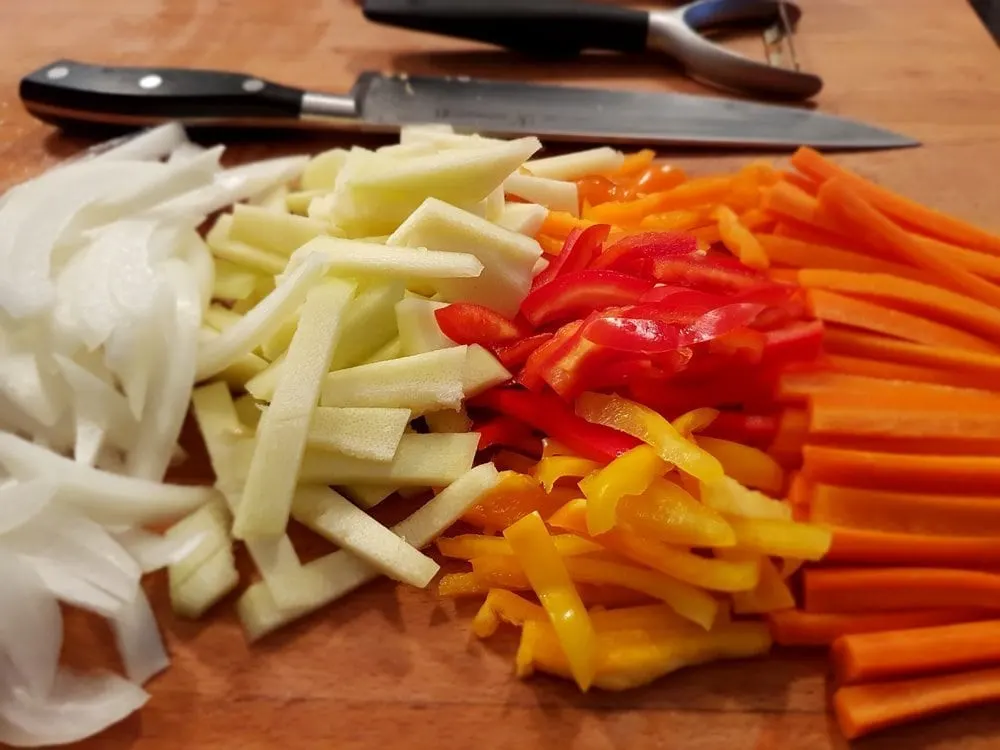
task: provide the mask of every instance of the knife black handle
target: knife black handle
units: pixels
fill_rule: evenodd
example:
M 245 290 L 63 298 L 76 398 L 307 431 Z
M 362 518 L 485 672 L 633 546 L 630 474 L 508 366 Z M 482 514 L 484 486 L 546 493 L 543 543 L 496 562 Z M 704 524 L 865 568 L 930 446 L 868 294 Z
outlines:
M 570 0 L 364 0 L 364 14 L 367 19 L 379 23 L 485 42 L 529 54 L 545 56 L 571 56 L 588 49 L 638 53 L 646 48 L 649 20 L 649 12 L 623 7 Z
M 278 125 L 299 119 L 305 92 L 243 74 L 192 69 L 96 66 L 61 59 L 30 74 L 20 82 L 20 95 L 26 110 L 41 120 L 64 126 L 68 124 L 91 123 L 132 127 L 150 125 L 169 120 L 209 124 L 257 124 Z

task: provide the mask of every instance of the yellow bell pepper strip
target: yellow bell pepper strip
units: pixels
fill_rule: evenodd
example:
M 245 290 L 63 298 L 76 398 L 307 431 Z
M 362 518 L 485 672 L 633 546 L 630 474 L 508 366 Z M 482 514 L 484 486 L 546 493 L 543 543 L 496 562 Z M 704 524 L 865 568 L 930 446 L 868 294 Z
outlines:
M 569 663 L 573 677 L 582 691 L 587 691 L 592 683 L 596 669 L 596 635 L 586 609 L 540 515 L 536 512 L 526 516 L 505 530 L 504 535 L 547 614 Z
M 703 436 L 698 436 L 697 444 L 719 461 L 726 475 L 746 486 L 772 493 L 781 493 L 784 486 L 784 472 L 780 464 L 772 457 L 760 449 L 731 441 Z
M 692 585 L 711 590 L 725 592 L 740 592 L 753 590 L 758 584 L 759 566 L 755 560 L 733 561 L 703 557 L 641 536 L 625 529 L 615 529 L 595 537 L 597 543 L 627 559 Z M 585 534 L 584 519 L 579 511 L 565 512 L 565 506 L 550 521 L 550 526 Z
M 719 602 L 707 592 L 657 572 L 631 565 L 603 560 L 597 560 L 582 556 L 561 559 L 573 582 L 584 584 L 612 585 L 637 591 L 664 602 L 678 614 L 706 629 L 711 627 L 719 608 Z M 489 555 L 475 558 L 471 561 L 475 575 L 481 580 L 494 587 L 521 590 L 529 588 L 528 580 L 518 566 L 518 561 L 512 557 Z
M 523 679 L 534 674 L 534 655 L 544 627 L 547 623 L 540 621 L 531 620 L 524 623 L 518 648 L 515 657 L 515 673 L 517 677 Z M 562 657 L 564 664 L 566 657 L 553 630 L 552 630 L 554 646 Z M 565 676 L 570 677 L 568 663 Z
M 712 424 L 719 414 L 719 410 L 708 407 L 701 407 L 687 412 L 674 419 L 671 424 L 683 437 L 688 438 L 693 434 L 702 431 Z
M 592 622 L 599 635 L 609 632 L 635 630 L 660 631 L 703 632 L 699 626 L 677 614 L 667 605 L 659 603 L 614 609 L 591 608 L 590 613 Z
M 719 233 L 723 245 L 746 266 L 756 269 L 767 269 L 770 264 L 767 254 L 753 233 L 744 226 L 734 211 L 726 205 L 719 205 L 713 210 L 712 215 L 716 219 Z
M 727 516 L 727 520 L 735 533 L 738 547 L 768 556 L 798 558 L 813 561 L 821 560 L 829 550 L 832 540 L 831 530 L 815 525 L 784 520 L 766 519 L 751 519 L 734 516 Z
M 539 481 L 546 492 L 551 492 L 556 483 L 565 478 L 571 478 L 578 479 L 584 477 L 600 468 L 601 464 L 591 460 L 569 455 L 558 455 L 556 456 L 544 457 L 540 460 L 535 468 L 534 476 Z
M 453 573 L 442 576 L 438 584 L 438 595 L 444 597 L 453 598 L 486 594 L 490 590 L 490 586 L 474 573 L 468 572 L 466 573 Z
M 793 516 L 791 504 L 771 498 L 761 493 L 744 487 L 737 481 L 729 477 L 725 477 L 720 480 L 700 484 L 700 500 L 707 506 L 723 513 L 749 518 L 792 520 Z
M 723 515 L 697 500 L 681 487 L 665 478 L 653 482 L 644 495 L 624 497 L 619 503 L 616 513 L 621 522 L 643 535 L 668 543 L 701 547 L 726 547 L 736 545 L 736 537 L 729 523 Z
M 611 632 L 598 634 L 597 671 L 593 686 L 608 690 L 623 690 L 644 685 L 680 668 L 721 659 L 747 658 L 767 653 L 772 643 L 768 625 L 758 622 L 728 623 L 711 632 L 643 631 Z M 519 676 L 527 676 L 536 669 L 562 677 L 569 677 L 568 664 L 560 649 L 554 630 L 546 623 L 525 623 L 532 626 L 530 635 L 523 634 L 518 657 L 523 667 Z
M 501 449 L 494 456 L 492 461 L 497 469 L 501 471 L 510 471 L 519 474 L 533 476 L 537 461 L 518 452 L 506 449 Z
M 475 505 L 463 514 L 462 520 L 476 527 L 490 532 L 502 530 L 533 511 L 538 511 L 545 519 L 566 501 L 563 496 L 547 494 L 532 476 L 511 472 L 504 472 L 499 482 L 479 498 Z
M 722 464 L 705 450 L 686 439 L 661 415 L 645 406 L 618 396 L 587 392 L 580 395 L 576 402 L 576 413 L 588 421 L 618 430 L 634 437 L 655 448 L 662 459 L 702 481 L 711 481 L 724 475 Z
M 668 466 L 651 446 L 640 445 L 618 457 L 601 469 L 580 481 L 578 486 L 587 498 L 587 530 L 592 536 L 612 530 L 616 522 L 616 510 L 619 500 L 624 496 L 641 494 L 647 490 L 653 480 L 662 476 L 668 471 Z
M 735 593 L 732 595 L 733 607 L 734 612 L 738 614 L 758 614 L 793 608 L 795 604 L 795 599 L 777 567 L 767 556 L 759 557 L 760 576 L 758 584 L 752 591 Z
M 498 628 L 501 621 L 518 627 L 529 621 L 546 621 L 547 615 L 542 607 L 510 591 L 502 589 L 490 589 L 486 599 L 473 620 L 472 627 L 474 634 L 482 639 L 492 636 Z
M 502 537 L 468 534 L 449 538 L 443 537 L 436 541 L 439 552 L 446 557 L 469 560 L 484 555 L 512 555 L 513 551 L 509 542 Z M 558 553 L 564 557 L 605 552 L 603 548 L 595 542 L 573 534 L 566 534 L 551 537 Z
M 542 459 L 557 456 L 577 456 L 574 452 L 566 446 L 553 438 L 543 438 L 542 443 L 543 447 L 542 454 Z

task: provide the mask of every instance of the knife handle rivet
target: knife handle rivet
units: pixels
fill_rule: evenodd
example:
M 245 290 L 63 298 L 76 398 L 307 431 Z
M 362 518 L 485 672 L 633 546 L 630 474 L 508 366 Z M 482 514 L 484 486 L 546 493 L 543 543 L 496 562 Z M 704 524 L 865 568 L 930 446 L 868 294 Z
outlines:
M 160 86 L 163 81 L 159 75 L 151 74 L 139 78 L 138 85 L 143 89 L 154 89 Z
M 244 79 L 242 83 L 242 89 L 248 93 L 257 93 L 264 89 L 265 85 L 264 81 L 254 78 Z
M 51 80 L 58 80 L 66 77 L 69 73 L 69 68 L 65 66 L 57 66 L 50 69 L 46 72 L 46 77 Z

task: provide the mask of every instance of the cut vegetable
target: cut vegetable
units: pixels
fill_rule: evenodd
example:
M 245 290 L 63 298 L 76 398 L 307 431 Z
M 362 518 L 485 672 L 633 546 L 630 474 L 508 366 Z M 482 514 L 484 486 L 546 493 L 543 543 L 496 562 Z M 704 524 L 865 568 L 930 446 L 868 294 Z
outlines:
M 297 249 L 311 240 L 326 233 L 326 226 L 321 222 L 301 216 L 277 213 L 259 207 L 242 204 L 234 206 L 232 223 L 229 229 L 229 239 L 248 244 L 279 255 L 289 256 Z
M 405 408 L 351 408 L 319 407 L 314 411 L 310 425 L 307 443 L 309 447 L 333 451 L 357 458 L 378 461 L 391 461 L 395 455 L 399 442 L 410 419 L 410 410 Z
M 622 167 L 626 157 L 622 152 L 608 147 L 600 147 L 562 155 L 530 160 L 524 163 L 523 168 L 536 177 L 558 180 L 575 180 L 587 176 L 611 173 Z

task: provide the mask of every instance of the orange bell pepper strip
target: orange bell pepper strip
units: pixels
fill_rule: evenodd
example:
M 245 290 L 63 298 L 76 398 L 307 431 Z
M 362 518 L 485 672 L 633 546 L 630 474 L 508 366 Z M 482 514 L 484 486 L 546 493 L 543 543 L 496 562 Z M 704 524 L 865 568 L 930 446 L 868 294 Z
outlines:
M 655 151 L 648 149 L 639 150 L 641 151 L 626 154 L 622 163 L 611 176 L 619 176 L 623 177 L 639 175 L 650 167 L 655 157 Z
M 547 517 L 565 502 L 565 498 L 547 494 L 533 477 L 518 473 L 506 473 L 495 486 L 482 495 L 472 507 L 462 516 L 462 520 L 478 528 L 490 531 L 498 531 L 505 528 L 531 512 L 538 511 L 543 517 Z
M 697 444 L 720 462 L 726 475 L 743 485 L 759 489 L 766 492 L 780 493 L 784 486 L 784 471 L 774 458 L 757 448 L 740 444 L 732 441 L 704 436 L 698 436 Z
M 569 213 L 560 211 L 549 211 L 539 230 L 539 234 L 554 238 L 559 238 L 564 240 L 574 229 L 584 229 L 595 224 L 595 222 L 576 217 Z
M 691 435 L 702 431 L 709 427 L 719 415 L 719 410 L 708 407 L 701 407 L 687 412 L 674 419 L 671 423 L 675 430 L 686 438 L 690 438 Z
M 769 557 L 733 550 L 724 549 L 715 551 L 716 556 L 734 563 L 752 561 L 758 566 L 758 583 L 752 590 L 732 593 L 733 612 L 737 614 L 758 614 L 794 608 L 795 599 L 782 574 Z
M 708 483 L 702 483 L 700 493 L 701 501 L 707 506 L 719 512 L 749 518 L 791 520 L 793 513 L 789 504 L 769 497 L 759 492 L 748 489 L 730 477 Z
M 551 492 L 556 483 L 565 478 L 579 479 L 587 476 L 593 472 L 598 470 L 602 467 L 598 462 L 574 456 L 549 456 L 541 459 L 535 468 L 534 476 L 542 485 L 546 492 Z
M 519 627 L 528 621 L 538 621 L 543 622 L 547 620 L 547 614 L 543 607 L 527 600 L 510 591 L 503 589 L 490 589 L 486 599 L 474 618 L 472 624 L 473 634 L 482 639 L 492 636 L 498 628 L 501 621 Z
M 645 536 L 667 543 L 704 547 L 720 547 L 733 546 L 736 542 L 735 533 L 722 514 L 695 499 L 691 494 L 673 482 L 664 479 L 655 481 L 647 492 L 640 496 L 625 497 L 618 503 L 617 514 L 622 523 Z
M 438 584 L 438 594 L 443 597 L 454 598 L 486 594 L 490 589 L 490 584 L 472 572 L 452 573 L 443 575 Z
M 504 530 L 504 536 L 512 548 L 515 556 L 547 614 L 569 663 L 571 674 L 582 691 L 588 690 L 596 672 L 596 635 L 586 609 L 540 515 L 532 513 Z
M 685 438 L 664 418 L 656 412 L 640 404 L 617 396 L 588 392 L 580 395 L 576 402 L 576 413 L 588 421 L 618 430 L 634 437 L 655 448 L 662 459 L 702 481 L 710 481 L 724 475 L 722 464 L 706 451 Z
M 617 631 L 641 630 L 650 632 L 665 631 L 692 633 L 704 632 L 699 626 L 680 616 L 667 605 L 661 603 L 613 609 L 594 608 L 590 610 L 591 619 L 599 635 Z M 715 627 L 724 619 L 719 615 L 716 619 Z
M 735 516 L 726 516 L 727 520 L 736 534 L 737 547 L 770 556 L 796 558 L 814 561 L 822 559 L 829 550 L 832 542 L 831 530 L 814 525 L 784 520 L 770 519 L 752 519 Z
M 966 332 L 931 320 L 877 304 L 818 289 L 809 289 L 807 296 L 811 311 L 819 319 L 827 323 L 843 325 L 867 330 L 921 344 L 995 355 L 1000 351 L 997 346 Z
M 604 467 L 582 479 L 579 483 L 579 487 L 587 499 L 587 530 L 592 535 L 603 533 L 615 527 L 617 502 L 625 495 L 640 495 L 647 490 L 653 480 L 664 475 L 669 468 L 653 448 L 647 445 L 640 445 L 618 457 Z
M 470 534 L 453 537 L 441 537 L 436 542 L 439 552 L 445 557 L 469 560 L 475 557 L 486 555 L 512 555 L 513 551 L 508 541 L 500 537 Z M 552 537 L 552 541 L 558 553 L 565 557 L 579 555 L 600 553 L 604 551 L 600 545 L 588 539 L 571 534 L 567 534 Z
M 584 210 L 584 218 L 596 222 L 624 226 L 635 225 L 648 215 L 668 211 L 695 208 L 717 204 L 729 193 L 732 188 L 734 177 L 730 176 L 704 177 L 687 181 L 671 189 L 655 193 L 630 201 L 607 202 Z
M 767 269 L 771 263 L 763 247 L 750 230 L 742 224 L 740 219 L 732 209 L 725 205 L 720 205 L 714 209 L 713 215 L 717 222 L 720 237 L 724 246 L 745 265 L 757 269 Z
M 639 223 L 639 228 L 652 231 L 672 231 L 681 232 L 688 231 L 705 226 L 709 223 L 710 219 L 705 210 L 683 209 L 647 215 L 642 218 Z
M 961 220 L 901 196 L 886 188 L 875 184 L 848 170 L 837 165 L 813 149 L 803 146 L 791 158 L 793 166 L 815 181 L 821 183 L 838 178 L 853 192 L 883 213 L 923 234 L 986 253 L 1000 255 L 1000 237 Z
M 710 632 L 688 632 L 631 630 L 623 632 L 598 633 L 597 671 L 593 686 L 603 689 L 618 691 L 645 685 L 667 674 L 682 668 L 721 659 L 746 658 L 764 654 L 770 649 L 771 637 L 764 623 L 742 622 L 726 624 Z M 535 668 L 557 676 L 568 677 L 570 672 L 568 663 L 561 651 L 553 629 L 546 624 L 530 623 L 533 632 L 523 632 L 519 656 L 526 666 L 523 672 L 528 673 Z
M 501 449 L 493 456 L 493 462 L 496 468 L 501 471 L 507 471 L 530 476 L 534 474 L 537 461 L 521 453 L 511 450 L 505 449 Z
M 707 558 L 641 536 L 628 530 L 615 529 L 595 537 L 594 542 L 623 557 L 687 583 L 710 590 L 726 592 L 749 591 L 757 586 L 759 567 L 756 562 L 743 560 L 732 562 L 727 560 Z M 567 512 L 566 507 L 560 511 L 556 520 L 550 520 L 551 525 L 580 534 L 587 532 L 586 520 L 576 507 L 573 512 Z

